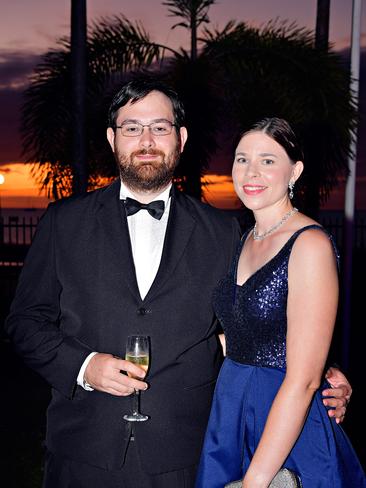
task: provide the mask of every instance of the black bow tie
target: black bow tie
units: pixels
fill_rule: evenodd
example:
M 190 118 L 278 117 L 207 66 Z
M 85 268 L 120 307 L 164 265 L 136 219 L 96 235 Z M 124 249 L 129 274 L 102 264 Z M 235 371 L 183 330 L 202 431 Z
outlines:
M 165 205 L 163 200 L 153 201 L 147 204 L 145 204 L 131 198 L 127 197 L 124 201 L 127 216 L 133 215 L 142 209 L 146 209 L 153 218 L 160 220 L 164 212 Z

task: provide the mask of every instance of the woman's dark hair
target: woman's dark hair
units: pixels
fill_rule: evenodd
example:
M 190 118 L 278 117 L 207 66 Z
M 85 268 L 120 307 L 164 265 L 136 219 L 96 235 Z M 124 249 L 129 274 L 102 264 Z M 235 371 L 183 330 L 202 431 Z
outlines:
M 132 104 L 144 98 L 153 91 L 157 91 L 162 93 L 170 99 L 173 109 L 174 122 L 177 132 L 179 132 L 180 127 L 184 126 L 185 118 L 185 114 L 184 107 L 176 92 L 167 85 L 160 81 L 144 76 L 139 78 L 134 79 L 123 86 L 115 95 L 112 100 L 108 113 L 108 125 L 114 129 L 116 125 L 117 111 L 129 102 Z
M 284 119 L 273 117 L 271 118 L 265 118 L 257 122 L 251 127 L 243 133 L 241 135 L 239 140 L 245 135 L 249 133 L 259 131 L 264 133 L 270 137 L 280 145 L 283 147 L 293 164 L 297 161 L 304 161 L 304 154 L 296 136 L 288 122 Z

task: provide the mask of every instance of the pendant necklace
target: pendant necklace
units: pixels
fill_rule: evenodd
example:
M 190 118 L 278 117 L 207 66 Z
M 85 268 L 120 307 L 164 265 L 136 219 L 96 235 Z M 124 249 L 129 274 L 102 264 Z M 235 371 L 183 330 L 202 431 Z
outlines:
M 298 209 L 294 207 L 288 212 L 284 215 L 280 221 L 271 227 L 266 231 L 262 234 L 258 234 L 257 231 L 257 223 L 255 223 L 253 230 L 253 239 L 256 240 L 262 240 L 266 237 L 274 232 L 281 226 L 293 215 L 297 212 L 298 212 Z

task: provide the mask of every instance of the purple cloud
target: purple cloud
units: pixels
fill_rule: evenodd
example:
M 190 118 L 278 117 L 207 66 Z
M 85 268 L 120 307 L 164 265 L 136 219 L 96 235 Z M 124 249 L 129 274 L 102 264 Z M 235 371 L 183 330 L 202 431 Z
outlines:
M 0 49 L 0 89 L 18 88 L 26 86 L 30 75 L 31 75 L 34 68 L 41 60 L 41 55 L 31 52 L 3 50 Z

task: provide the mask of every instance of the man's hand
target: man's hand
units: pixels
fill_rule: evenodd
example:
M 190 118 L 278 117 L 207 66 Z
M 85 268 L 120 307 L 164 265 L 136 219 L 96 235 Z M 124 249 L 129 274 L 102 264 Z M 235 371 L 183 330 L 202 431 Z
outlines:
M 148 386 L 145 382 L 134 379 L 134 378 L 144 378 L 146 373 L 143 369 L 130 362 L 113 356 L 109 354 L 99 353 L 92 357 L 85 371 L 84 376 L 86 382 L 90 384 L 92 388 L 117 396 L 127 396 L 133 393 L 135 389 L 140 390 L 146 390 Z M 122 372 L 129 373 L 133 378 L 131 378 Z
M 352 392 L 352 387 L 343 373 L 338 368 L 330 367 L 325 376 L 328 382 L 331 384 L 332 388 L 323 390 L 322 395 L 326 397 L 328 396 L 334 398 L 329 398 L 323 399 L 323 405 L 334 408 L 327 411 L 330 417 L 334 417 L 337 423 L 341 423 L 344 419 L 348 403 L 349 403 Z

